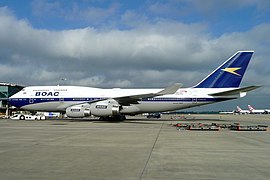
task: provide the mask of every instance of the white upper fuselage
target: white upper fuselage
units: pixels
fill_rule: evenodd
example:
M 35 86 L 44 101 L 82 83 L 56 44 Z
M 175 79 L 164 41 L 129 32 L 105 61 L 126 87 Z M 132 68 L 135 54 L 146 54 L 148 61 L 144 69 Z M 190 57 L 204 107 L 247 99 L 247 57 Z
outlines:
M 163 89 L 119 89 L 121 88 L 106 89 L 86 87 L 74 86 L 29 86 L 24 89 L 10 98 L 10 104 L 25 110 L 40 111 L 65 111 L 67 107 L 83 103 L 89 103 L 103 100 L 104 99 L 111 99 L 115 98 L 135 95 L 139 94 L 156 93 Z M 209 94 L 221 92 L 228 90 L 237 89 L 235 88 L 180 88 L 173 94 L 171 94 L 149 98 L 144 98 L 136 104 L 131 104 L 127 106 L 123 106 L 121 113 L 126 114 L 135 114 L 147 112 L 156 112 L 171 111 L 206 104 L 237 98 L 238 97 L 218 97 L 218 98 L 208 95 Z

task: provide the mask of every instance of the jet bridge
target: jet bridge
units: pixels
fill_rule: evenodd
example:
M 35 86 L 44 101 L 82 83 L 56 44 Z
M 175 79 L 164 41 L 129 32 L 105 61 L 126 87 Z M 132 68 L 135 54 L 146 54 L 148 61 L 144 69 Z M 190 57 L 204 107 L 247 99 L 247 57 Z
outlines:
M 15 84 L 7 83 L 0 83 L 0 113 L 2 114 L 9 115 L 9 111 L 8 98 L 14 94 L 18 92 L 24 88 L 24 86 Z

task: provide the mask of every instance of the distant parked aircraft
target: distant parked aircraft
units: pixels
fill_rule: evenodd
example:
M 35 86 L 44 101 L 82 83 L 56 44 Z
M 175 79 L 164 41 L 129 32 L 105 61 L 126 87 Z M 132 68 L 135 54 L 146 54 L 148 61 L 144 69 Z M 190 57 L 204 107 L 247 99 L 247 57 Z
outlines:
M 236 113 L 241 114 L 250 114 L 250 111 L 248 110 L 243 110 L 238 106 L 237 105 L 237 109 Z
M 269 114 L 270 113 L 270 109 L 256 109 L 254 108 L 250 105 L 248 105 L 249 110 L 251 114 Z
M 237 112 L 234 110 L 232 111 L 224 111 L 218 113 L 220 114 L 235 114 Z

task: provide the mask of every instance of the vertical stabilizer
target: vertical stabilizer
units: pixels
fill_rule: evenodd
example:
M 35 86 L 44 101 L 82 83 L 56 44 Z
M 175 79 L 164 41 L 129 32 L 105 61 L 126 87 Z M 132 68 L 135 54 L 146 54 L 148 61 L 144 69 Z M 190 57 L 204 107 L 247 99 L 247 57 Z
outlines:
M 233 55 L 214 71 L 205 78 L 195 86 L 193 87 L 196 88 L 234 88 L 239 87 L 240 84 L 245 72 L 247 67 L 254 52 L 255 51 L 239 51 Z
M 240 112 L 243 110 L 238 106 L 237 107 L 237 111 Z
M 251 105 L 248 105 L 248 107 L 251 112 L 255 110 Z

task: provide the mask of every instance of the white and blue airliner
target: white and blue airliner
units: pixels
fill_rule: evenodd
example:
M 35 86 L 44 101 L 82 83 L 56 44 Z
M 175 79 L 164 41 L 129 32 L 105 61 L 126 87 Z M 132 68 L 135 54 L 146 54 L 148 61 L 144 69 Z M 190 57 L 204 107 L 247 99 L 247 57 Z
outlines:
M 187 88 L 182 88 L 180 82 L 164 89 L 123 89 L 119 88 L 105 89 L 89 87 L 73 86 L 30 86 L 23 89 L 9 98 L 9 104 L 23 110 L 51 112 L 64 112 L 67 116 L 75 118 L 81 118 L 93 115 L 107 120 L 120 119 L 125 119 L 125 115 L 134 115 L 144 113 L 165 112 L 178 110 L 198 106 L 234 99 L 245 96 L 247 92 L 260 87 L 258 86 L 239 87 L 246 70 L 254 51 L 238 51 L 195 86 Z

